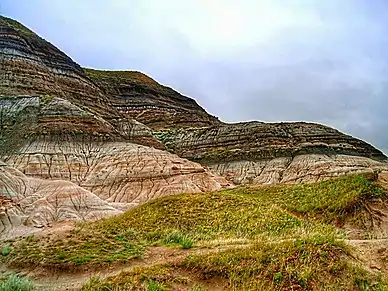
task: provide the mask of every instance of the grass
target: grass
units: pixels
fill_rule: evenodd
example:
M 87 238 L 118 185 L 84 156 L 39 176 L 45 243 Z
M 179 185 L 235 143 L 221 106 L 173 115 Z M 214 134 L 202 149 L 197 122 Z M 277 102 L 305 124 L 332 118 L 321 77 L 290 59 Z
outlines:
M 272 240 L 295 239 L 309 235 L 322 235 L 340 237 L 344 235 L 333 225 L 340 225 L 350 219 L 357 219 L 363 212 L 364 204 L 370 199 L 387 199 L 387 196 L 376 183 L 373 175 L 359 174 L 311 184 L 289 185 L 280 185 L 261 187 L 246 187 L 212 193 L 185 194 L 166 197 L 149 202 L 118 216 L 105 219 L 92 223 L 82 224 L 70 233 L 66 239 L 58 238 L 44 242 L 38 237 L 34 237 L 10 244 L 10 253 L 2 258 L 4 262 L 15 265 L 32 266 L 38 265 L 51 268 L 71 269 L 75 266 L 86 266 L 125 262 L 142 255 L 147 246 L 158 244 L 171 245 L 179 245 L 183 248 L 191 248 L 198 243 L 227 240 L 242 240 L 253 241 L 268 238 Z
M 0 291 L 31 291 L 36 290 L 36 289 L 31 281 L 30 281 L 26 278 L 18 276 L 18 275 L 13 274 L 8 276 L 4 278 L 0 279 Z
M 12 260 L 16 260 L 16 265 L 20 264 L 35 265 L 42 265 L 54 268 L 65 269 L 71 269 L 75 266 L 86 265 L 99 265 L 108 264 L 114 262 L 125 262 L 142 256 L 146 243 L 134 233 L 130 231 L 123 232 L 115 235 L 96 233 L 88 229 L 76 229 L 67 240 L 58 239 L 46 244 L 42 243 L 39 237 L 32 236 L 22 241 L 15 248 L 7 257 Z
M 180 232 L 174 231 L 170 233 L 169 233 L 162 239 L 162 243 L 166 245 L 179 245 L 184 249 L 189 249 L 193 247 L 194 245 L 194 239 Z
M 87 68 L 83 68 L 85 73 L 89 78 L 108 81 L 124 79 L 143 85 L 156 86 L 161 86 L 160 84 L 148 76 L 143 73 L 136 71 L 129 71 L 107 70 L 98 70 Z
M 0 15 L 0 20 L 18 31 L 26 35 L 31 36 L 36 36 L 36 34 L 32 31 L 20 23 L 10 18 L 5 17 Z
M 351 262 L 351 258 L 347 246 L 329 236 L 309 236 L 293 241 L 262 241 L 248 248 L 231 250 L 203 255 L 189 256 L 182 262 L 175 265 L 160 265 L 149 267 L 144 267 L 129 271 L 101 280 L 96 280 L 89 282 L 84 286 L 83 290 L 145 290 L 138 287 L 151 282 L 158 284 L 164 288 L 154 290 L 175 290 L 178 283 L 189 287 L 193 290 L 206 290 L 199 287 L 192 278 L 201 278 L 204 282 L 218 277 L 218 282 L 223 282 L 225 290 L 384 290 L 388 289 L 387 281 L 380 276 L 368 272 Z
M 365 203 L 374 200 L 388 201 L 388 195 L 375 181 L 377 176 L 373 173 L 366 173 L 339 177 L 335 179 L 314 183 L 291 185 L 280 185 L 269 187 L 263 187 L 255 190 L 249 189 L 239 191 L 242 193 L 252 195 L 262 200 L 267 200 L 293 213 L 309 218 L 318 218 L 327 223 L 334 223 L 341 226 L 349 217 L 359 219 L 365 208 Z
M 7 245 L 3 247 L 1 251 L 1 255 L 4 256 L 5 256 L 9 255 L 11 251 L 11 247 L 8 245 Z
M 387 282 L 378 276 L 372 274 L 350 263 L 350 256 L 347 248 L 343 243 L 336 241 L 333 237 L 319 236 L 308 236 L 310 237 L 293 241 L 269 242 L 260 242 L 248 249 L 240 249 L 198 256 L 188 257 L 181 266 L 201 274 L 207 278 L 218 276 L 225 279 L 231 290 L 289 290 L 293 287 L 293 290 L 362 290 L 361 285 L 363 284 L 369 288 L 364 290 L 382 290 L 388 287 Z
M 160 291 L 169 290 L 170 283 L 186 283 L 185 279 L 174 276 L 170 274 L 171 270 L 170 266 L 157 265 L 150 267 L 138 267 L 124 274 L 130 274 L 130 276 L 120 277 L 111 277 L 107 280 L 103 280 L 98 277 L 93 277 L 83 286 L 82 291 L 92 291 L 99 290 L 103 291 L 114 290 L 148 290 L 146 291 L 156 290 Z

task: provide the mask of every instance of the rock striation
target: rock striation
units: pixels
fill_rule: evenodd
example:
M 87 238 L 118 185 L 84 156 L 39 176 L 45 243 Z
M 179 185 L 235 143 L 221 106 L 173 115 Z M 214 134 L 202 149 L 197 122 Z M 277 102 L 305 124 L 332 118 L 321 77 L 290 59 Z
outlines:
M 166 148 L 182 157 L 197 161 L 208 166 L 217 173 L 226 177 L 235 183 L 268 183 L 314 181 L 338 175 L 361 171 L 369 171 L 376 168 L 386 169 L 388 165 L 386 156 L 380 151 L 365 142 L 342 133 L 332 128 L 319 124 L 300 122 L 282 123 L 246 122 L 248 123 L 226 124 L 209 127 L 161 131 L 154 134 L 165 144 Z
M 164 86 L 142 73 L 134 71 L 106 71 L 90 69 L 85 69 L 86 74 L 110 97 L 110 101 L 115 108 L 126 116 L 137 120 L 154 129 L 210 126 L 221 123 L 216 117 L 210 115 L 192 99 L 182 95 L 168 87 Z
M 45 180 L 29 177 L 14 168 L 10 167 L 5 164 L 0 164 L 0 238 L 8 238 L 27 234 L 41 229 L 47 226 L 66 221 L 77 221 L 94 220 L 122 213 L 122 209 L 118 205 L 105 201 L 89 191 L 86 190 L 69 181 L 57 180 Z
M 173 194 L 212 191 L 249 183 L 265 184 L 282 182 L 289 183 L 316 181 L 344 174 L 388 169 L 387 157 L 381 152 L 365 142 L 323 125 L 302 122 L 288 123 L 274 123 L 252 122 L 226 124 L 209 114 L 192 99 L 182 95 L 139 72 L 129 71 L 103 71 L 83 68 L 54 46 L 14 20 L 0 16 L 0 159 L 7 163 L 0 163 L 0 237 L 10 237 L 29 233 L 43 227 L 80 220 L 91 220 L 113 215 L 155 198 Z
M 0 198 L 3 202 L 0 212 L 0 238 L 27 234 L 38 229 L 63 222 L 85 220 L 92 220 L 114 215 L 152 199 L 174 194 L 214 191 L 234 186 L 224 178 L 214 174 L 200 165 L 164 151 L 125 142 L 97 142 L 93 140 L 87 141 L 83 140 L 67 142 L 61 141 L 55 142 L 51 140 L 47 141 L 40 140 L 32 142 L 26 145 L 16 154 L 9 156 L 7 163 L 13 167 L 1 163 L 0 170 Z
M 83 69 L 57 48 L 14 20 L 0 16 L 0 158 L 8 163 L 0 166 L 1 233 L 27 233 L 39 227 L 71 220 L 88 220 L 109 216 L 154 198 L 172 194 L 211 191 L 234 185 L 198 164 L 161 150 L 165 147 L 153 136 L 150 128 L 121 111 L 112 103 L 114 99 L 106 88 L 102 87 L 86 75 Z M 200 111 L 205 120 L 208 116 L 193 100 L 181 96 L 183 107 Z
M 57 48 L 14 20 L 0 16 L 0 93 L 1 99 L 18 99 L 25 103 L 36 103 L 38 98 L 40 107 L 44 107 L 35 121 L 43 125 L 45 133 L 51 132 L 56 134 L 64 129 L 66 134 L 85 134 L 104 135 L 108 134 L 110 139 L 118 140 L 125 139 L 137 143 L 163 148 L 152 136 L 149 129 L 138 122 L 124 116 L 111 104 L 110 100 L 98 86 L 88 79 L 81 67 Z M 9 105 L 0 103 L 2 112 L 8 110 Z M 137 131 L 140 126 L 141 130 Z

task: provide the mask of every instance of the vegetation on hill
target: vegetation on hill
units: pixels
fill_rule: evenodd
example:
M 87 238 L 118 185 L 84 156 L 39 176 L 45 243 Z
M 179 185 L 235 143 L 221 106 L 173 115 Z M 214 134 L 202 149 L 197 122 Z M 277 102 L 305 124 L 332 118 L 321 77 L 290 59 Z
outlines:
M 250 247 L 201 255 L 188 256 L 183 262 L 176 264 L 157 265 L 150 267 L 140 267 L 105 279 L 93 278 L 83 287 L 83 291 L 96 290 L 179 290 L 182 285 L 189 288 L 187 290 L 213 290 L 214 285 L 197 283 L 214 281 L 220 283 L 228 290 L 384 290 L 388 287 L 387 283 L 381 276 L 367 272 L 361 267 L 351 263 L 351 256 L 347 247 L 344 243 L 336 241 L 332 237 L 318 236 L 310 236 L 303 239 L 275 241 L 261 241 Z
M 33 284 L 29 279 L 13 274 L 11 274 L 5 277 L 1 278 L 0 279 L 0 291 L 30 291 L 37 290 Z
M 26 266 L 35 265 L 64 269 L 82 265 L 97 265 L 128 261 L 133 258 L 142 256 L 146 247 L 154 244 L 179 245 L 187 249 L 197 244 L 205 245 L 215 240 L 243 240 L 256 241 L 264 238 L 279 239 L 295 238 L 318 234 L 334 237 L 345 236 L 333 226 L 341 224 L 347 219 L 358 219 L 363 217 L 363 203 L 369 199 L 387 199 L 387 195 L 373 180 L 373 174 L 362 174 L 342 177 L 314 184 L 280 185 L 261 187 L 244 187 L 212 193 L 186 194 L 171 196 L 155 200 L 140 206 L 121 215 L 86 224 L 81 224 L 64 239 L 60 237 L 46 242 L 41 240 L 39 236 L 31 236 L 19 242 L 11 242 L 11 252 L 3 259 L 9 263 Z
M 139 84 L 143 85 L 156 86 L 161 86 L 160 84 L 145 74 L 137 71 L 130 71 L 108 70 L 99 70 L 88 68 L 82 68 L 87 76 L 93 79 L 102 80 L 112 80 L 116 79 L 118 80 L 123 79 Z
M 31 36 L 36 36 L 36 34 L 32 31 L 17 21 L 10 18 L 5 17 L 0 15 L 0 20 L 13 28 L 18 31 L 26 35 Z

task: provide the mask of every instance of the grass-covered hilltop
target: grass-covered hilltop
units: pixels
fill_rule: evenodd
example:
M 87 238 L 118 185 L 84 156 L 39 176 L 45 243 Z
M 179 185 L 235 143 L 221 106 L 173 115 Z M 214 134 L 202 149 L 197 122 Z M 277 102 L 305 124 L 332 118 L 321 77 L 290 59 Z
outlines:
M 82 290 L 384 290 L 388 287 L 387 272 L 388 250 L 381 248 L 375 249 L 376 253 L 381 255 L 380 260 L 372 263 L 368 262 L 368 257 L 359 257 L 355 248 L 360 242 L 371 243 L 368 247 L 373 247 L 373 241 L 384 241 L 383 236 L 387 230 L 380 227 L 386 222 L 382 206 L 388 202 L 388 194 L 377 173 L 345 176 L 322 182 L 309 184 L 241 187 L 218 192 L 169 196 L 146 203 L 121 215 L 87 224 L 80 224 L 71 231 L 48 236 L 32 235 L 21 240 L 4 242 L 2 246 L 3 252 L 2 263 L 14 268 L 43 269 L 49 272 L 71 272 L 75 274 L 112 268 L 115 272 L 95 276 L 85 283 Z

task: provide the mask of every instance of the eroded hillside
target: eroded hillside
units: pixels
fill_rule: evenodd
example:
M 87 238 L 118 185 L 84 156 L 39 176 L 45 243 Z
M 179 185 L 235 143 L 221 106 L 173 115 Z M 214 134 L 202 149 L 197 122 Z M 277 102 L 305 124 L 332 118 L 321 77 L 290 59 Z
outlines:
M 16 21 L 0 16 L 0 248 L 1 272 L 22 271 L 34 280 L 39 290 L 222 290 L 325 290 L 384 290 L 387 286 L 387 189 L 387 157 L 372 145 L 323 125 L 302 122 L 280 123 L 253 122 L 226 124 L 206 112 L 196 101 L 160 84 L 151 78 L 137 71 L 109 71 L 84 69 L 53 45 Z M 6 282 L 19 279 L 11 276 L 0 280 L 0 291 Z
M 57 286 L 59 291 L 68 288 L 87 290 L 116 290 L 142 290 L 156 286 L 161 290 L 203 290 L 290 290 L 327 290 L 328 285 L 333 290 L 384 290 L 387 286 L 388 265 L 386 261 L 388 252 L 383 246 L 387 242 L 388 196 L 384 183 L 386 173 L 352 175 L 312 184 L 241 187 L 220 192 L 178 195 L 161 198 L 144 204 L 115 217 L 80 225 L 74 230 L 48 234 L 40 234 L 16 241 L 3 242 L 2 247 L 10 249 L 2 260 L 8 267 L 29 272 L 41 287 Z M 365 257 L 362 252 L 366 248 L 374 256 Z M 380 211 L 374 211 L 372 206 L 380 205 Z M 364 244 L 364 248 L 357 248 L 359 244 Z

